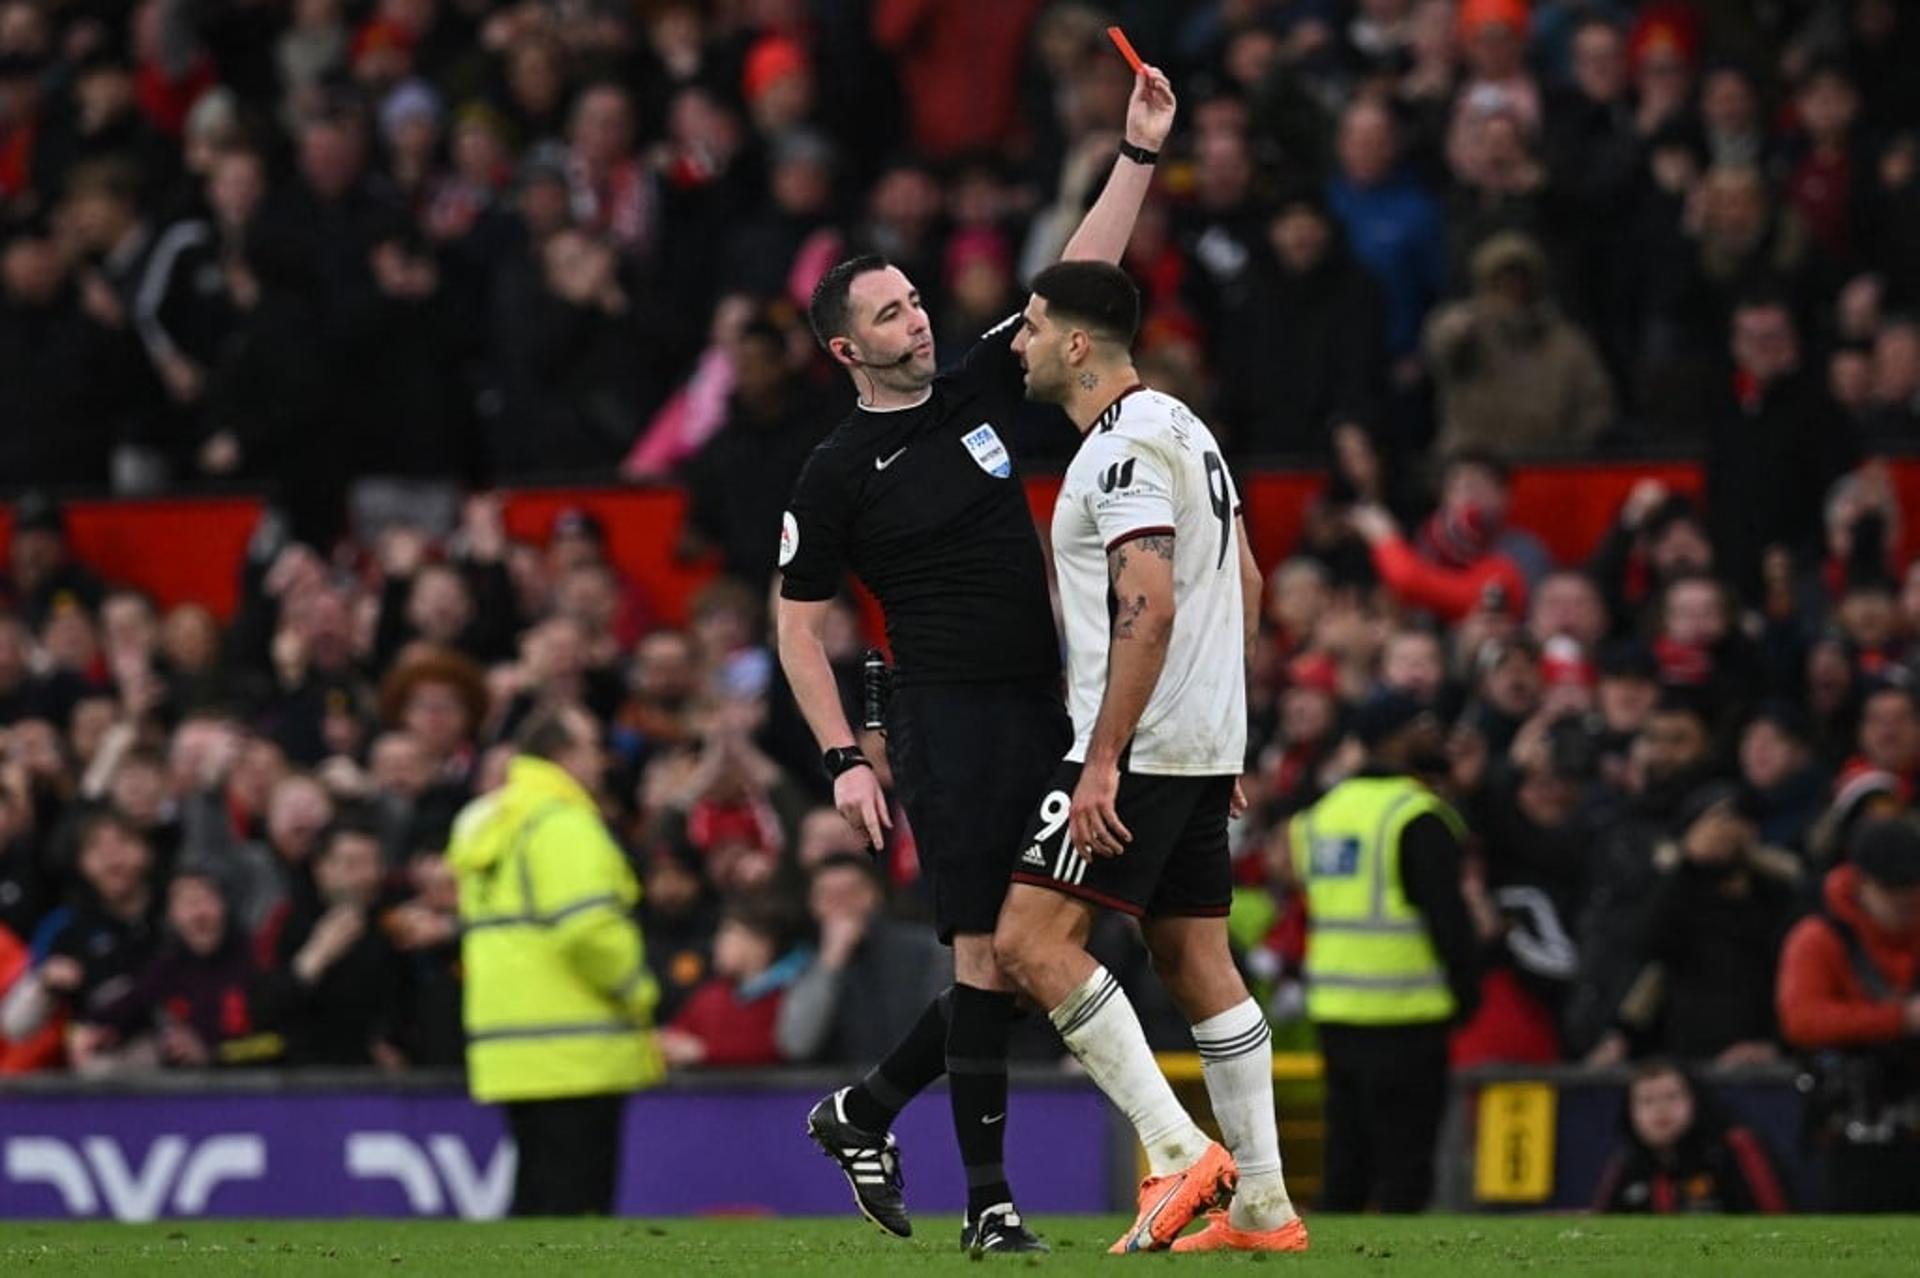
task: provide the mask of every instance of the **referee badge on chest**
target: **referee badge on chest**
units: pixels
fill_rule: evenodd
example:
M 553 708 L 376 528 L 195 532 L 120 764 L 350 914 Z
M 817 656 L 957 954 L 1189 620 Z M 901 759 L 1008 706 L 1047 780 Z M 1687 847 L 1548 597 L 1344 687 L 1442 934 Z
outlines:
M 969 453 L 982 470 L 995 478 L 1004 479 L 1011 476 L 1011 463 L 1010 454 L 991 424 L 983 423 L 962 437 L 962 441 Z

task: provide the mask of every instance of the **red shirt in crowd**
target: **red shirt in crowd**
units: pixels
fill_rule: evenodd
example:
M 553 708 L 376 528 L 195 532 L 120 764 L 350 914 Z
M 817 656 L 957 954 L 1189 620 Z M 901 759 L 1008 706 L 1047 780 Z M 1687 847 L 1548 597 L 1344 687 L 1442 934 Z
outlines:
M 875 44 L 895 59 L 899 82 L 906 99 L 912 138 L 917 149 L 933 160 L 1004 146 L 1019 119 L 1020 67 L 1026 54 L 1030 27 L 1044 0 L 969 0 L 965 3 L 943 3 L 939 0 L 874 0 L 871 22 Z
M 1823 886 L 1826 911 L 1850 928 L 1893 997 L 1876 1000 L 1863 986 L 1846 941 L 1826 916 L 1806 917 L 1791 931 L 1783 949 L 1777 994 L 1778 1017 L 1785 1039 L 1794 1046 L 1806 1049 L 1865 1047 L 1893 1043 L 1904 1035 L 1903 1001 L 1920 990 L 1920 930 L 1896 935 L 1877 928 L 1857 903 L 1858 870 L 1844 864 L 1829 873 Z
M 1516 618 L 1524 615 L 1527 592 L 1526 576 L 1510 558 L 1495 551 L 1461 567 L 1450 567 L 1421 557 L 1403 537 L 1391 536 L 1372 544 L 1372 558 L 1375 571 L 1390 593 L 1404 603 L 1433 613 L 1447 623 L 1458 623 L 1482 607 L 1489 587 L 1497 585 L 1504 592 L 1506 611 Z
M 734 983 L 724 978 L 713 978 L 699 986 L 667 1027 L 699 1039 L 707 1048 L 702 1064 L 709 1066 L 755 1066 L 779 1064 L 782 1060 L 775 1038 L 775 1024 L 784 991 L 779 988 L 744 1002 L 739 999 Z
M 0 1076 L 27 1073 L 56 1066 L 62 1058 L 66 1019 L 65 1015 L 56 1015 L 36 1033 L 19 1043 L 0 1036 Z M 32 957 L 28 945 L 4 926 L 0 926 L 0 997 L 4 995 L 32 966 Z

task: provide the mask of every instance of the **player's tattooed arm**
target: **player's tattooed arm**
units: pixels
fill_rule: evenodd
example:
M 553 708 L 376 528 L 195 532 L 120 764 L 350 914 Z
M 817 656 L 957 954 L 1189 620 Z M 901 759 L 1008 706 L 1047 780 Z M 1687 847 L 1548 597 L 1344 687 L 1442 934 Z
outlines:
M 1132 735 L 1163 669 L 1175 617 L 1173 582 L 1173 535 L 1156 532 L 1122 541 L 1108 552 L 1111 595 L 1115 602 L 1106 686 L 1087 753 L 1088 766 L 1114 766 Z
M 1130 567 L 1145 568 L 1135 563 L 1141 556 L 1154 557 L 1171 563 L 1173 556 L 1173 536 L 1157 534 L 1132 539 L 1115 547 L 1109 554 L 1110 580 L 1114 586 L 1116 602 L 1111 632 L 1115 639 L 1134 639 L 1144 616 L 1150 611 L 1152 604 L 1148 594 L 1136 589 L 1122 592 L 1121 582 L 1131 576 Z
M 1162 559 L 1170 561 L 1174 558 L 1174 536 L 1170 534 L 1156 534 L 1137 538 L 1127 544 L 1137 549 L 1140 553 L 1155 555 Z M 1127 546 L 1123 545 L 1120 549 L 1124 550 Z

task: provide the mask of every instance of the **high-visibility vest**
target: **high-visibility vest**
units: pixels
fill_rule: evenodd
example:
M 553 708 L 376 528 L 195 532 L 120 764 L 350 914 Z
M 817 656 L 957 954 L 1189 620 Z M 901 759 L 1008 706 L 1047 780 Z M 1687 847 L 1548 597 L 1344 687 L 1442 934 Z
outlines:
M 506 785 L 468 805 L 456 820 L 448 853 L 459 887 L 469 1087 L 480 1102 L 555 1099 L 635 1090 L 659 1082 L 665 1071 L 650 1019 L 658 994 L 632 913 L 640 894 L 635 876 L 587 792 L 555 764 L 523 755 L 511 761 Z
M 1461 820 L 1444 801 L 1410 777 L 1349 778 L 1291 822 L 1290 847 L 1294 868 L 1306 891 L 1309 918 L 1305 966 L 1308 1018 L 1318 1022 L 1375 1026 L 1420 1024 L 1449 1020 L 1457 1009 L 1444 969 L 1419 912 L 1405 899 L 1400 872 L 1400 836 L 1410 822 L 1421 815 L 1437 815 L 1458 832 Z

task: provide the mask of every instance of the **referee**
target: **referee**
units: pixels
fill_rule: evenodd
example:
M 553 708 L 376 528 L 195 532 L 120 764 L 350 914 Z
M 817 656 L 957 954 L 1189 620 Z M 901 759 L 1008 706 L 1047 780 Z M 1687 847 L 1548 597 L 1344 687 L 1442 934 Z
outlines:
M 1073 737 L 1059 693 L 1060 664 L 1044 562 L 1023 487 L 1000 432 L 1024 399 L 1024 371 L 1010 344 L 1020 327 L 1017 312 L 984 334 L 950 373 L 937 374 L 932 327 L 912 280 L 881 256 L 860 256 L 834 266 L 816 286 L 809 314 L 817 339 L 854 381 L 859 405 L 808 458 L 782 520 L 777 631 L 782 666 L 834 779 L 836 807 L 878 849 L 889 821 L 885 797 L 846 719 L 822 641 L 826 612 L 851 569 L 881 603 L 897 668 L 887 733 L 892 766 L 932 890 L 936 925 L 954 950 L 956 979 L 890 1054 L 859 1083 L 823 1099 L 809 1115 L 809 1134 L 841 1165 L 863 1214 L 893 1235 L 908 1236 L 892 1122 L 904 1104 L 945 1072 L 970 1193 L 961 1245 L 976 1252 L 1046 1250 L 1019 1218 L 1002 1164 L 1007 1091 L 1006 1050 L 1015 994 L 993 959 L 992 936 L 1025 824 Z M 1120 260 L 1174 117 L 1175 99 L 1165 75 L 1150 67 L 1135 80 L 1119 155 L 1106 187 L 1066 246 L 1064 259 Z

